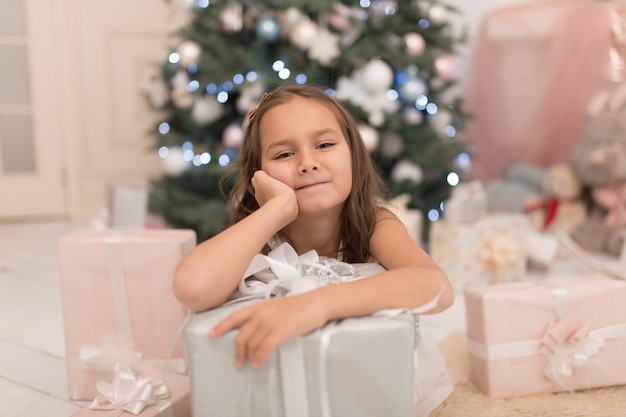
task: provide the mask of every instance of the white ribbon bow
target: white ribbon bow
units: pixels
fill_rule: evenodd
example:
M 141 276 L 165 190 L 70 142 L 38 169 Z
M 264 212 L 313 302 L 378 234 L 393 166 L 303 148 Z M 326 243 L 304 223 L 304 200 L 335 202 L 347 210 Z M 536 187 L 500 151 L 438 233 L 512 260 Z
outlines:
M 103 348 L 89 345 L 85 345 L 80 347 L 78 358 L 82 366 L 88 369 L 98 369 L 108 371 L 115 368 L 117 364 L 123 365 L 136 372 L 142 373 L 147 371 L 150 367 L 144 363 L 141 353 L 133 349 L 114 346 L 105 347 Z
M 273 295 L 280 295 L 284 296 L 304 293 L 328 284 L 346 282 L 355 278 L 355 269 L 349 264 L 326 258 L 320 258 L 314 250 L 299 256 L 293 247 L 287 243 L 283 243 L 266 255 L 256 255 L 248 268 L 239 284 L 239 290 L 243 296 L 261 296 L 268 299 Z M 255 280 L 246 279 L 253 276 Z
M 138 416 L 146 406 L 155 405 L 158 400 L 169 398 L 170 394 L 167 386 L 160 379 L 146 378 L 141 378 L 137 379 L 134 373 L 126 366 L 118 365 L 115 370 L 115 375 L 112 383 L 101 381 L 97 381 L 97 388 L 99 395 L 95 398 L 90 406 L 91 409 L 100 410 L 119 410 L 120 413 L 126 411 Z
M 551 323 L 542 341 L 541 353 L 548 358 L 548 363 L 544 371 L 544 375 L 550 380 L 557 385 L 560 390 L 572 391 L 570 380 L 573 375 L 575 366 L 577 368 L 584 367 L 592 356 L 598 354 L 605 344 L 605 339 L 600 335 L 589 335 L 589 323 L 585 323 L 584 325 L 577 329 L 567 322 L 561 320 Z

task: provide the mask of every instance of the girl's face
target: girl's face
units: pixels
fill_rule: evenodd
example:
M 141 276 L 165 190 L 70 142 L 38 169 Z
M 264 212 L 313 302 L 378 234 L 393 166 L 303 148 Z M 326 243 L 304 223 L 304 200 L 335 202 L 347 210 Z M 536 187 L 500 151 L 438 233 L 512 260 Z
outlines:
M 272 177 L 286 184 L 295 190 L 300 213 L 305 214 L 313 214 L 334 209 L 341 210 L 351 191 L 352 185 L 352 169 L 350 148 L 332 111 L 318 101 L 297 97 L 287 103 L 276 106 L 267 111 L 260 122 L 261 150 L 261 167 Z

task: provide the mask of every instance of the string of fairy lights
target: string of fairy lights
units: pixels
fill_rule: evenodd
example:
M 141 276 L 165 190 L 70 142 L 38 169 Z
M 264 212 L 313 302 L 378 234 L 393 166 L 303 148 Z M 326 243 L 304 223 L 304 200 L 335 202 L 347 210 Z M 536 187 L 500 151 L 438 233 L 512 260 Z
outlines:
M 364 108 L 369 116 L 369 123 L 358 126 L 364 141 L 370 152 L 381 146 L 393 147 L 379 137 L 376 127 L 382 125 L 386 113 L 401 111 L 407 124 L 420 125 L 426 116 L 438 131 L 450 139 L 456 137 L 459 122 L 452 117 L 450 110 L 431 100 L 426 82 L 421 78 L 417 67 L 413 65 L 398 71 L 382 60 L 374 58 L 353 73 L 340 77 L 334 90 L 329 88 L 326 93 Z M 167 57 L 168 64 L 180 68 L 167 87 L 153 85 L 149 97 L 158 108 L 168 96 L 176 107 L 190 109 L 193 120 L 200 124 L 209 124 L 223 115 L 223 107 L 236 97 L 238 109 L 243 115 L 255 105 L 265 89 L 267 75 L 254 71 L 233 74 L 228 81 L 219 84 L 210 82 L 204 86 L 192 76 L 199 71 L 199 58 L 202 53 L 201 46 L 194 41 L 184 40 Z M 340 55 L 340 45 L 351 41 L 345 38 L 341 39 L 301 16 L 266 16 L 258 17 L 254 27 L 256 36 L 264 38 L 268 43 L 277 41 L 288 22 L 296 22 L 289 35 L 292 43 L 309 51 L 309 58 L 328 64 Z M 178 175 L 189 169 L 215 163 L 226 168 L 237 156 L 237 151 L 243 140 L 243 130 L 241 125 L 234 123 L 225 128 L 222 134 L 223 150 L 196 149 L 191 140 L 178 145 L 162 145 L 157 154 L 162 158 L 164 171 L 170 175 Z M 374 1 L 362 0 L 359 4 L 362 10 L 351 8 L 350 13 L 362 13 L 360 19 L 366 19 L 377 13 L 386 16 L 396 14 L 396 1 Z M 448 13 L 444 6 L 424 0 L 418 0 L 427 10 L 426 17 L 416 22 L 420 29 L 428 29 L 431 24 L 444 24 Z M 272 64 L 273 76 L 281 80 L 304 84 L 308 81 L 308 75 L 294 71 L 286 61 L 277 58 Z M 243 28 L 242 5 L 233 1 L 231 6 L 224 8 L 221 17 L 224 30 L 235 32 Z M 421 168 L 409 161 L 399 161 L 392 174 L 397 179 L 409 179 L 418 183 L 421 179 Z M 406 55 L 419 56 L 426 47 L 424 38 L 416 31 L 403 35 Z M 453 57 L 443 53 L 435 59 L 434 66 L 439 79 L 445 81 L 454 77 Z M 470 155 L 464 152 L 457 156 L 456 164 L 459 172 L 450 172 L 446 179 L 450 187 L 459 184 L 462 172 L 470 165 Z M 174 4 L 192 11 L 211 7 L 210 0 L 173 0 Z M 172 128 L 166 120 L 157 125 L 159 134 L 167 137 Z M 442 204 L 427 214 L 431 221 L 437 220 L 444 209 Z M 290 9 L 283 14 L 297 13 Z

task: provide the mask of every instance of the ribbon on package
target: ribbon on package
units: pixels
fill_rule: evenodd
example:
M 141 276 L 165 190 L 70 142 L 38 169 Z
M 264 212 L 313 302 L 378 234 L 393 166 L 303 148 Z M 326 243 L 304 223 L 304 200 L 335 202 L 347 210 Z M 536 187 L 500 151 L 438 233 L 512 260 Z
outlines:
M 608 340 L 626 338 L 626 323 L 609 326 L 589 331 L 589 322 L 578 324 L 572 322 L 568 317 L 569 302 L 567 289 L 558 287 L 548 283 L 546 285 L 553 297 L 557 319 L 550 323 L 541 340 L 530 340 L 492 345 L 485 345 L 469 339 L 468 348 L 469 353 L 485 360 L 500 360 L 542 355 L 546 357 L 547 364 L 544 370 L 544 376 L 549 380 L 561 391 L 573 391 L 571 381 L 576 369 L 586 366 L 590 358 L 599 353 Z
M 177 373 L 185 373 L 186 366 L 183 358 L 172 359 L 168 358 L 163 360 L 145 360 L 140 352 L 134 349 L 135 345 L 130 314 L 122 256 L 119 245 L 122 237 L 127 231 L 123 230 L 116 230 L 105 238 L 105 244 L 109 277 L 112 290 L 114 308 L 118 331 L 117 338 L 105 342 L 103 346 L 84 345 L 80 347 L 78 356 L 67 358 L 70 365 L 75 371 L 74 398 L 78 397 L 78 391 L 82 384 L 82 378 L 84 370 L 111 372 L 118 364 L 129 368 L 132 372 L 143 373 L 154 367 L 170 367 Z
M 493 271 L 494 275 L 491 282 L 494 283 L 510 281 L 509 273 L 509 269 L 513 267 L 523 258 L 524 252 L 522 248 L 515 240 L 510 231 L 501 229 L 498 229 L 485 234 L 482 238 L 482 245 L 477 251 L 476 256 L 486 270 Z
M 158 407 L 161 417 L 174 417 L 171 403 L 164 400 L 170 397 L 169 389 L 165 383 L 160 379 L 148 378 L 137 378 L 135 374 L 127 366 L 117 365 L 115 371 L 115 375 L 112 383 L 108 383 L 101 381 L 97 382 L 97 387 L 99 395 L 94 399 L 89 408 L 96 410 L 113 410 L 103 417 L 116 417 L 120 415 L 124 412 L 128 412 L 134 415 L 138 415 L 148 406 Z
M 288 243 L 283 243 L 266 255 L 256 255 L 253 259 L 238 287 L 239 294 L 231 302 L 255 298 L 269 298 L 273 296 L 290 296 L 304 293 L 326 285 L 338 284 L 382 272 L 384 268 L 379 264 L 359 264 L 359 269 L 354 265 L 324 257 L 319 257 L 315 251 L 310 251 L 300 256 Z M 303 348 L 300 339 L 294 339 L 280 345 L 277 350 L 281 373 L 285 416 L 290 417 L 309 417 L 309 411 Z M 325 417 L 330 417 L 330 408 L 325 366 L 327 353 L 334 327 L 331 323 L 321 330 L 320 363 L 320 396 L 322 400 L 321 406 Z M 410 311 L 415 316 L 436 307 L 442 292 L 423 305 Z M 407 312 L 407 309 L 387 309 L 374 314 L 393 317 Z M 419 335 L 419 325 L 415 324 L 416 335 Z M 419 323 L 416 318 L 414 323 Z
M 146 366 L 143 362 L 141 353 L 134 349 L 134 340 L 128 303 L 122 258 L 119 246 L 122 237 L 127 231 L 116 231 L 105 238 L 105 245 L 109 277 L 112 288 L 113 301 L 118 330 L 118 336 L 116 340 L 107 342 L 104 347 L 85 345 L 80 347 L 78 356 L 67 359 L 75 371 L 74 397 L 78 397 L 78 390 L 82 383 L 82 378 L 84 370 L 112 371 L 117 363 L 130 367 L 133 371 L 142 372 L 146 370 Z

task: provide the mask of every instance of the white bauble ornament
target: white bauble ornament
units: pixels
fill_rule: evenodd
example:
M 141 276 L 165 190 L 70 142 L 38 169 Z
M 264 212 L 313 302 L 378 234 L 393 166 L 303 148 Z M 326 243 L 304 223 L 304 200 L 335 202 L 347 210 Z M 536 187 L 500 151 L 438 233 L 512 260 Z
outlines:
M 196 98 L 193 104 L 193 107 L 191 115 L 192 119 L 198 124 L 202 126 L 207 125 L 218 119 L 222 116 L 222 106 L 213 96 L 207 95 L 205 96 Z
M 289 7 L 280 15 L 279 20 L 284 31 L 289 32 L 294 28 L 303 17 L 302 11 L 296 7 Z
M 190 161 L 185 160 L 183 148 L 179 147 L 170 147 L 168 155 L 162 159 L 162 164 L 163 170 L 166 174 L 174 176 L 180 175 L 180 174 L 190 167 Z
M 383 155 L 390 158 L 394 158 L 401 154 L 404 149 L 404 144 L 401 136 L 394 132 L 386 132 L 383 136 L 380 147 Z
M 376 92 L 388 89 L 392 86 L 394 77 L 393 68 L 381 59 L 372 59 L 361 68 L 355 76 L 365 89 L 371 92 Z
M 411 102 L 415 101 L 422 95 L 426 93 L 427 88 L 425 82 L 419 78 L 415 77 L 409 77 L 404 84 L 399 87 L 399 93 L 401 97 L 404 101 Z
M 352 78 L 345 76 L 340 76 L 337 81 L 337 85 L 335 91 L 336 96 L 339 100 L 346 101 L 350 101 L 355 104 L 361 106 L 367 98 L 366 92 L 364 90 L 361 84 Z
M 238 111 L 243 114 L 246 114 L 257 105 L 262 95 L 266 90 L 266 86 L 261 82 L 255 82 L 253 83 L 244 85 L 241 89 L 239 97 L 236 104 Z
M 190 65 L 196 63 L 202 51 L 200 44 L 194 41 L 186 40 L 181 42 L 176 49 L 180 57 L 179 62 L 180 65 L 186 68 Z
M 299 20 L 299 21 L 292 29 L 289 34 L 289 38 L 292 43 L 296 46 L 304 50 L 308 50 L 312 45 L 316 38 L 318 34 L 318 28 L 317 24 L 308 18 L 304 17 Z
M 406 51 L 407 55 L 415 57 L 420 56 L 424 52 L 426 44 L 424 38 L 419 33 L 415 32 L 409 32 L 404 35 L 403 39 L 405 43 Z
M 244 133 L 242 128 L 239 124 L 233 123 L 227 126 L 224 130 L 222 134 L 222 142 L 225 147 L 232 149 L 236 149 L 240 147 L 243 141 L 244 137 Z
M 180 70 L 172 77 L 171 82 L 172 88 L 178 90 L 187 90 L 190 82 L 189 78 L 186 72 L 184 71 L 180 71 Z
M 441 5 L 437 4 L 431 6 L 428 11 L 428 17 L 431 23 L 436 24 L 434 25 L 439 25 L 443 24 L 447 22 L 447 17 L 448 13 L 446 8 Z
M 379 109 L 374 109 L 376 110 L 370 110 L 368 116 L 368 121 L 371 125 L 379 127 L 380 126 L 384 123 L 385 119 L 385 115 L 383 111 Z
M 391 174 L 392 179 L 396 182 L 408 181 L 414 184 L 418 184 L 422 181 L 423 177 L 423 173 L 421 168 L 412 162 L 405 160 L 400 160 L 394 167 Z
M 241 4 L 233 2 L 226 6 L 220 13 L 220 19 L 222 23 L 222 27 L 226 32 L 233 33 L 241 31 L 243 27 L 243 9 Z
M 187 109 L 191 107 L 194 102 L 194 98 L 185 87 L 185 89 L 176 88 L 171 91 L 171 99 L 173 103 L 177 108 L 182 109 Z
M 432 123 L 434 130 L 443 135 L 446 133 L 446 128 L 451 125 L 452 125 L 453 121 L 453 117 L 450 111 L 444 109 L 440 109 L 437 114 L 433 116 L 433 120 Z
M 280 23 L 277 18 L 271 16 L 267 16 L 259 19 L 256 24 L 255 28 L 255 32 L 257 36 L 266 40 L 271 43 L 278 41 L 281 35 L 281 30 Z
M 452 56 L 448 55 L 441 55 L 436 58 L 434 63 L 435 67 L 438 77 L 444 80 L 449 80 L 453 77 L 454 73 L 454 64 Z
M 309 57 L 318 61 L 321 65 L 327 66 L 336 58 L 340 55 L 339 40 L 340 42 L 339 36 L 330 32 L 325 29 L 320 29 L 312 43 L 308 53 Z
M 371 152 L 375 151 L 377 149 L 379 142 L 379 135 L 378 131 L 374 128 L 368 125 L 362 124 L 358 124 L 358 130 L 365 146 L 368 151 Z

